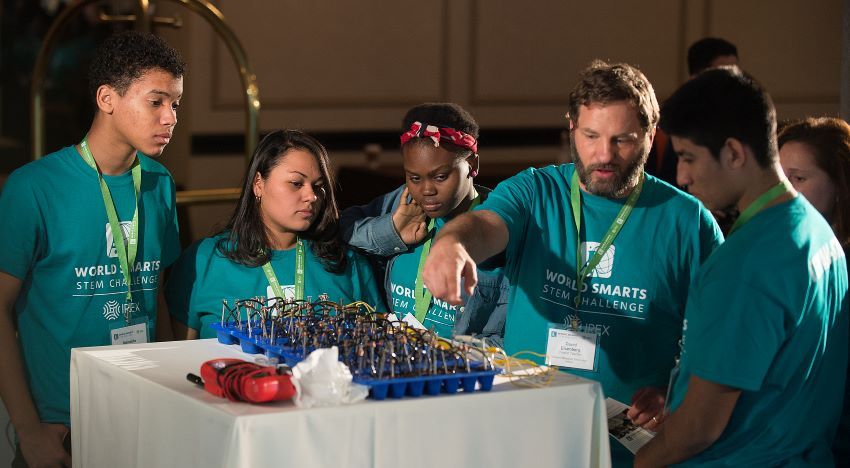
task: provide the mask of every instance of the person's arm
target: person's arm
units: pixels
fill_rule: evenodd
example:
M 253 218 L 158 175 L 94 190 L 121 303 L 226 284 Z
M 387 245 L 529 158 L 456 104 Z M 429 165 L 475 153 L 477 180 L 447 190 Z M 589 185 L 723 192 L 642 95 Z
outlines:
M 427 221 L 424 211 L 415 201 L 409 198 L 406 185 L 394 191 L 379 197 L 366 205 L 352 207 L 343 211 L 340 217 L 340 227 L 343 240 L 351 246 L 368 253 L 383 256 L 391 256 L 407 250 L 409 245 L 413 245 L 423 240 L 427 234 Z
M 198 339 L 199 335 L 198 330 L 189 327 L 177 319 L 172 316 L 171 319 L 171 326 L 176 340 L 191 340 Z
M 200 287 L 204 283 L 203 278 L 199 278 L 197 265 L 199 250 L 205 241 L 198 241 L 185 250 L 169 269 L 166 281 L 161 287 L 166 305 L 164 309 L 167 313 L 173 339 L 178 340 L 198 339 L 201 325 L 197 312 L 193 306 L 192 298 L 196 287 Z M 211 251 L 204 249 L 205 255 L 201 258 L 209 258 Z M 214 243 L 206 247 L 215 250 Z M 189 326 L 197 324 L 198 330 Z
M 724 237 L 721 229 L 715 219 L 706 208 L 700 206 L 699 211 L 699 264 L 701 265 L 719 245 L 723 243 Z
M 634 467 L 647 467 L 664 466 L 684 461 L 700 453 L 709 447 L 721 436 L 727 425 L 740 395 L 742 390 L 705 380 L 696 376 L 691 376 L 683 402 L 666 420 L 655 437 L 636 454 Z
M 18 435 L 21 451 L 29 466 L 71 466 L 71 456 L 64 450 L 63 441 L 69 429 L 61 424 L 52 424 L 42 423 L 38 414 L 27 383 L 16 331 L 14 305 L 22 284 L 20 280 L 4 272 L 0 272 L 0 351 L 3 357 L 0 362 L 0 395 L 7 410 L 11 421 Z
M 160 285 L 158 289 L 157 296 L 156 323 L 155 332 L 155 341 L 160 342 L 175 340 L 171 322 L 171 317 L 168 310 L 168 306 L 163 285 L 167 282 L 168 274 L 170 271 L 170 267 L 160 271 L 159 282 Z
M 156 341 L 161 342 L 174 340 L 174 335 L 171 324 L 171 317 L 168 311 L 168 307 L 163 288 L 159 288 L 157 298 L 157 318 L 155 334 L 156 332 Z
M 461 279 L 466 294 L 471 295 L 477 282 L 476 264 L 502 252 L 508 246 L 509 232 L 504 220 L 494 212 L 483 209 L 462 214 L 445 225 L 437 235 L 431 247 L 423 272 L 423 281 L 433 296 L 454 305 L 462 305 L 461 288 Z

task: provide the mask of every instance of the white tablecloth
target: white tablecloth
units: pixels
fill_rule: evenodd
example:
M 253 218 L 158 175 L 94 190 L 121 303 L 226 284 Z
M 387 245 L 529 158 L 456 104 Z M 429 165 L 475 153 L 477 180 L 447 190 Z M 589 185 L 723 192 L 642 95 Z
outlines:
M 74 467 L 263 467 L 267 466 L 390 467 L 520 467 L 611 466 L 605 409 L 600 384 L 561 374 L 551 387 L 525 390 L 508 383 L 495 385 L 493 391 L 366 402 L 341 407 L 301 409 L 288 402 L 257 405 L 230 402 L 212 395 L 185 379 L 188 372 L 199 374 L 199 366 L 206 360 L 223 357 L 252 358 L 232 346 L 224 346 L 213 340 L 190 341 L 73 349 L 71 363 L 71 409 Z

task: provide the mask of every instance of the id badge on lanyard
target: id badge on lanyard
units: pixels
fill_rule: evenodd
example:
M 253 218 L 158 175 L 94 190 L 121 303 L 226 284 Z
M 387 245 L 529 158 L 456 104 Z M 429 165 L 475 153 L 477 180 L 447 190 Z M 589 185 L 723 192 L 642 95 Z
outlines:
M 294 274 L 295 283 L 294 288 L 294 298 L 299 301 L 304 299 L 305 289 L 305 260 L 306 256 L 304 244 L 301 239 L 296 239 L 296 258 Z M 286 297 L 270 261 L 262 265 L 262 268 L 274 295 L 279 298 L 285 299 Z
M 597 371 L 600 335 L 595 332 L 580 331 L 575 323 L 568 325 L 566 316 L 563 324 L 550 323 L 547 329 L 547 339 L 546 364 L 561 367 L 589 371 Z M 636 204 L 642 190 L 645 178 L 642 173 L 636 186 L 612 223 L 599 246 L 587 263 L 582 266 L 581 237 L 581 195 L 578 172 L 572 174 L 570 200 L 576 233 L 576 276 L 577 292 L 574 299 L 574 310 L 578 311 L 585 282 L 594 270 L 621 230 Z
M 134 302 L 128 301 L 122 305 L 125 309 L 123 315 L 126 319 L 109 322 L 110 343 L 113 345 L 145 343 L 149 342 L 152 331 L 152 322 L 148 321 L 146 315 L 139 313 Z
M 597 371 L 599 346 L 600 335 L 594 331 L 590 332 L 580 331 L 576 329 L 567 327 L 562 324 L 550 323 L 547 329 L 547 343 L 545 364 L 566 368 L 589 371 Z
M 110 191 L 104 179 L 88 146 L 87 135 L 80 144 L 81 154 L 84 160 L 97 174 L 99 184 L 110 229 L 116 249 L 116 254 L 119 260 L 120 270 L 127 286 L 126 300 L 122 307 L 121 314 L 125 320 L 109 322 L 109 332 L 111 344 L 147 343 L 152 333 L 152 323 L 148 322 L 146 314 L 140 312 L 137 302 L 133 300 L 132 285 L 132 267 L 135 263 L 138 246 L 139 202 L 141 183 L 141 165 L 137 157 L 131 169 L 135 200 L 134 214 L 127 237 L 127 245 L 124 244 L 124 236 L 113 199 Z

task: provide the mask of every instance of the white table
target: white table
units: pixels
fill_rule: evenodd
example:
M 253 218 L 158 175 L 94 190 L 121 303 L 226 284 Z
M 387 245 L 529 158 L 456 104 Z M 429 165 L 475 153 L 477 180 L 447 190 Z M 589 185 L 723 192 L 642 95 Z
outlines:
M 550 388 L 523 389 L 509 383 L 496 385 L 490 392 L 372 401 L 330 408 L 300 409 L 290 402 L 255 405 L 231 402 L 214 396 L 185 380 L 188 372 L 199 374 L 199 366 L 206 360 L 223 357 L 252 358 L 233 346 L 224 346 L 213 340 L 190 341 L 73 349 L 71 361 L 71 409 L 74 467 L 262 467 L 266 466 L 391 467 L 520 467 L 611 466 L 605 407 L 600 384 L 561 374 Z

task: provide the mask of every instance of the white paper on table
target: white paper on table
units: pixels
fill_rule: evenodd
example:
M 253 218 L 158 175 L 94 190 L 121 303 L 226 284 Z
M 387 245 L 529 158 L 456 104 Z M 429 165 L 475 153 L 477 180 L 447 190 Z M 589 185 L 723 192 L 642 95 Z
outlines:
M 416 329 L 420 329 L 424 330 L 427 329 L 415 316 L 408 312 L 403 318 L 402 320 L 406 323 L 411 327 Z
M 654 437 L 655 433 L 634 424 L 627 416 L 629 407 L 623 403 L 611 398 L 606 398 L 606 409 L 608 420 L 608 430 L 610 435 L 627 448 L 630 452 L 634 454 Z
M 405 323 L 409 326 L 416 329 L 421 329 L 423 330 L 427 329 L 415 316 L 408 312 L 401 321 Z M 387 319 L 391 322 L 399 322 L 397 315 L 393 313 L 387 314 Z

